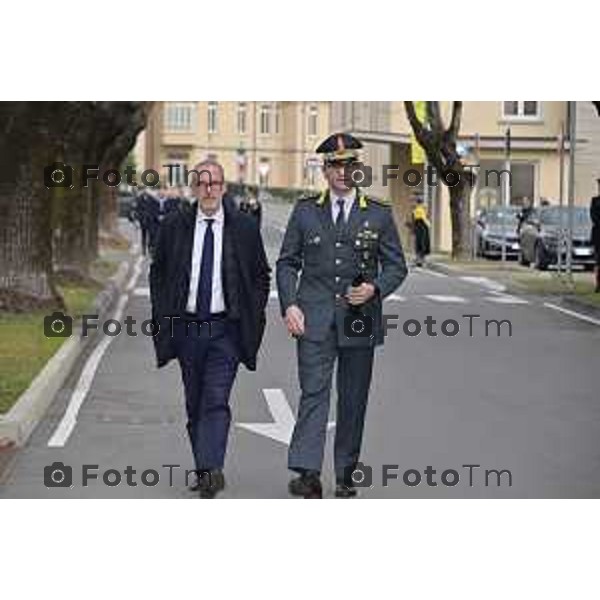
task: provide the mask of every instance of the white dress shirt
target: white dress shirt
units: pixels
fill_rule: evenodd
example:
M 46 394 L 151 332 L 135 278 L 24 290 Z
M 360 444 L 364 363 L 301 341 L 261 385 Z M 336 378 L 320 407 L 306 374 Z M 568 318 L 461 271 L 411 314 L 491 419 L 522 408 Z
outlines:
M 206 218 L 214 219 L 212 226 L 214 237 L 214 256 L 212 286 L 210 309 L 211 313 L 217 313 L 225 311 L 225 306 L 221 271 L 223 239 L 224 214 L 222 205 L 215 214 L 211 216 L 204 214 L 198 203 L 197 215 L 195 227 L 192 257 L 191 272 L 187 306 L 186 311 L 196 313 L 197 292 L 199 283 L 204 238 L 207 227 Z
M 331 192 L 331 202 L 332 220 L 335 225 L 339 211 L 338 200 L 344 200 L 344 221 L 347 222 L 354 200 L 355 191 L 350 191 L 347 195 L 343 196 L 337 196 Z

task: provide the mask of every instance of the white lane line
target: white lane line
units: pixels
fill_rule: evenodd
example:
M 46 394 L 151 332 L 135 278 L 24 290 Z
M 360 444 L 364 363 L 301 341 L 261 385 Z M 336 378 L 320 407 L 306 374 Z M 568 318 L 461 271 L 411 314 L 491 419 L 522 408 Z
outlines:
M 133 295 L 139 297 L 150 297 L 150 288 L 148 287 L 136 287 L 133 291 Z
M 62 419 L 47 444 L 50 447 L 63 447 L 68 440 L 76 424 L 78 413 L 91 387 L 97 369 L 107 349 L 115 337 L 105 336 L 94 350 L 86 362 Z M 121 321 L 124 309 L 129 299 L 129 294 L 124 293 L 120 297 L 113 317 L 116 321 Z M 134 272 L 126 289 L 133 289 L 141 270 L 135 267 Z M 141 259 L 137 260 L 136 267 L 141 264 Z
M 486 300 L 495 303 L 501 304 L 524 305 L 530 304 L 528 301 L 509 294 L 498 294 L 494 296 L 483 297 L 485 301 Z
M 500 283 L 490 279 L 486 277 L 472 276 L 460 276 L 459 279 L 468 283 L 471 283 L 485 288 L 491 291 L 499 292 L 503 292 L 506 288 L 506 286 Z
M 562 307 L 549 303 L 544 303 L 544 306 L 564 313 L 584 321 L 589 322 L 598 326 L 600 326 L 600 320 L 590 317 L 581 313 L 566 309 Z
M 464 298 L 460 296 L 444 295 L 425 295 L 424 297 L 436 302 L 443 303 L 467 303 L 468 301 Z
M 138 278 L 141 273 L 142 267 L 143 257 L 139 256 L 135 263 L 133 273 L 129 282 L 125 290 L 127 292 L 131 292 L 135 286 Z
M 383 300 L 388 301 L 393 301 L 404 302 L 406 301 L 406 297 L 392 293 Z
M 418 267 L 414 267 L 414 271 L 416 271 L 420 273 L 423 273 L 437 277 L 446 278 L 450 277 L 447 274 L 440 272 L 435 271 L 430 269 Z

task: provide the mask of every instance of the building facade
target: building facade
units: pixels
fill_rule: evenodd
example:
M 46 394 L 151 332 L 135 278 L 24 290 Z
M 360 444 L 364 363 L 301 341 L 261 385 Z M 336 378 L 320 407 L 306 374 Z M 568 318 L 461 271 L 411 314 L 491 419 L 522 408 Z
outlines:
M 565 139 L 562 165 L 559 139 L 562 133 L 567 139 L 569 118 L 569 102 L 519 101 L 474 102 L 465 101 L 463 105 L 463 114 L 458 141 L 464 153 L 463 161 L 479 173 L 478 184 L 471 198 L 471 215 L 479 208 L 502 203 L 503 193 L 499 177 L 493 173 L 506 168 L 507 131 L 510 127 L 510 204 L 520 205 L 529 197 L 537 206 L 542 199 L 558 205 L 561 194 L 566 204 L 568 193 L 569 141 Z M 411 196 L 416 192 L 430 197 L 434 229 L 434 248 L 449 252 L 451 245 L 450 213 L 448 188 L 442 185 L 426 190 L 421 186 L 407 185 L 400 179 L 383 182 L 383 165 L 394 165 L 400 174 L 414 168 L 423 174 L 424 164 L 412 164 L 411 145 L 411 128 L 402 101 L 386 102 L 334 102 L 331 111 L 331 125 L 333 129 L 351 132 L 365 143 L 365 160 L 373 170 L 372 194 L 391 198 L 401 220 L 409 213 Z M 595 179 L 600 176 L 600 121 L 591 102 L 576 102 L 577 143 L 575 157 L 575 204 L 587 204 L 596 187 Z M 445 121 L 450 122 L 451 102 L 440 104 Z
M 330 132 L 330 103 L 321 101 L 289 102 L 257 101 L 233 102 L 159 102 L 155 104 L 149 125 L 138 141 L 136 159 L 141 169 L 153 168 L 161 174 L 168 170 L 164 165 L 175 164 L 186 165 L 189 170 L 205 157 L 213 157 L 224 165 L 227 181 L 272 188 L 315 189 L 322 185 L 320 163 L 314 151 L 319 142 Z M 171 167 L 174 184 L 184 184 L 184 170 Z
M 314 151 L 319 142 L 334 131 L 351 132 L 364 142 L 364 162 L 373 169 L 369 193 L 392 200 L 400 224 L 407 218 L 412 194 L 425 192 L 431 203 L 434 249 L 450 251 L 451 236 L 448 188 L 441 184 L 435 188 L 407 185 L 401 175 L 411 168 L 423 173 L 424 165 L 412 163 L 410 126 L 402 101 L 353 101 L 341 102 L 311 101 L 294 102 L 250 101 L 238 102 L 194 101 L 190 102 L 156 102 L 147 127 L 138 140 L 136 148 L 136 163 L 141 170 L 153 168 L 163 176 L 167 165 L 185 165 L 189 170 L 202 159 L 211 156 L 223 163 L 228 182 L 295 190 L 318 189 L 324 185 L 319 158 Z M 502 202 L 503 195 L 500 180 L 493 172 L 506 169 L 506 133 L 510 127 L 510 203 L 520 205 L 529 197 L 537 206 L 543 198 L 556 205 L 561 197 L 567 203 L 569 172 L 569 102 L 523 101 L 465 102 L 459 136 L 464 162 L 472 165 L 480 175 L 469 206 L 473 216 L 477 209 Z M 600 120 L 591 102 L 576 102 L 575 203 L 585 205 L 596 191 L 596 178 L 600 177 Z M 393 165 L 400 177 L 384 181 L 383 165 Z M 172 184 L 185 184 L 183 169 L 172 168 Z M 441 109 L 447 123 L 450 116 L 451 102 L 441 102 Z M 565 141 L 562 161 L 558 142 L 563 133 Z

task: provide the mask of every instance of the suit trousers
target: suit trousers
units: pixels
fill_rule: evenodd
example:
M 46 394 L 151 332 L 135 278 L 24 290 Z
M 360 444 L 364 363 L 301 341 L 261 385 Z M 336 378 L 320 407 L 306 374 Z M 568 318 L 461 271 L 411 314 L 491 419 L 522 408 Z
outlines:
M 239 364 L 239 331 L 237 322 L 225 319 L 200 325 L 183 320 L 173 319 L 173 331 L 174 343 L 181 371 L 185 395 L 187 418 L 187 430 L 197 470 L 223 469 L 231 417 L 229 398 Z
M 360 347 L 342 348 L 338 346 L 336 329 L 334 324 L 324 341 L 315 341 L 298 338 L 297 345 L 298 373 L 301 391 L 298 415 L 289 449 L 288 464 L 289 469 L 300 472 L 307 470 L 321 471 L 327 430 L 333 369 L 337 359 L 337 374 L 336 378 L 337 396 L 334 454 L 335 475 L 338 481 L 343 479 L 348 469 L 353 470 L 359 459 L 374 356 L 374 347 Z

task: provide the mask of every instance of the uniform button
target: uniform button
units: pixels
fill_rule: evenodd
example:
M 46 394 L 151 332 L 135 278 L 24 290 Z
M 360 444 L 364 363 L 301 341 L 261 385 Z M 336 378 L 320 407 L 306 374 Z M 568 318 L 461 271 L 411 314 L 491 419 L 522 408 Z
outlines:
M 336 293 L 335 296 L 337 299 L 341 298 L 341 294 L 340 293 Z
M 336 283 L 339 283 L 340 279 L 339 275 L 338 277 L 337 275 L 335 278 Z
M 340 248 L 342 245 L 342 243 L 340 242 L 336 242 L 335 245 L 336 248 Z
M 335 262 L 336 265 L 340 265 L 342 261 L 340 260 L 342 259 L 336 259 Z

